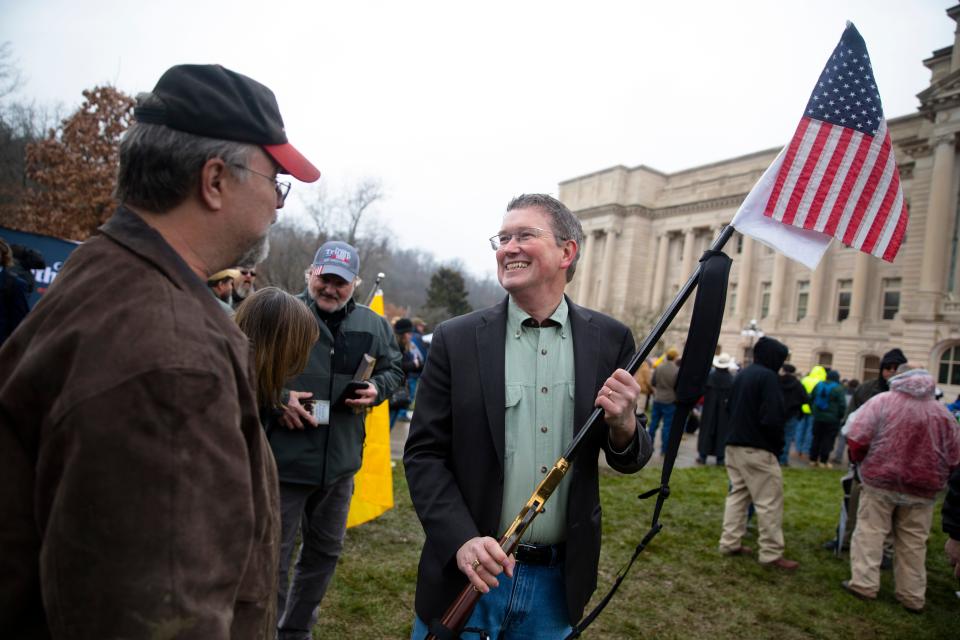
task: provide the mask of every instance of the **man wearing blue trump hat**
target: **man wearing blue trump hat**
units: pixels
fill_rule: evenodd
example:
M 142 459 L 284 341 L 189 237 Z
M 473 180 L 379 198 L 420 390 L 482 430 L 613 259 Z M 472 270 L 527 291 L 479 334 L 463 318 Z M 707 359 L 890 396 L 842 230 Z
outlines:
M 268 425 L 269 439 L 279 469 L 281 510 L 281 539 L 278 590 L 278 639 L 308 640 L 317 618 L 318 608 L 332 577 L 341 552 L 356 471 L 361 467 L 365 429 L 365 410 L 389 398 L 402 381 L 401 355 L 388 322 L 378 314 L 353 300 L 361 264 L 357 249 L 346 242 L 333 240 L 320 246 L 309 270 L 306 290 L 299 296 L 316 317 L 320 334 L 303 372 L 288 383 L 284 415 L 273 425 Z M 303 539 L 292 580 L 288 581 L 289 568 L 298 531 Z M 356 379 L 362 377 L 367 356 L 374 359 L 372 371 L 363 383 Z

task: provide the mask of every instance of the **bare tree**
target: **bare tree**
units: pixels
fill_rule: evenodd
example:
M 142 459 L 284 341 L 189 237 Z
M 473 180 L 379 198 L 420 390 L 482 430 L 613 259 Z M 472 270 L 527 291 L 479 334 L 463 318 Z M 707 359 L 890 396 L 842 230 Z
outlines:
M 22 76 L 16 62 L 13 58 L 13 52 L 12 45 L 8 40 L 0 45 L 0 101 L 15 93 L 22 85 Z
M 306 209 L 319 234 L 337 238 L 356 246 L 361 235 L 369 235 L 374 232 L 375 225 L 365 223 L 370 223 L 370 207 L 385 197 L 383 188 L 379 178 L 365 177 L 352 186 L 345 187 L 343 195 L 332 195 L 326 185 L 315 187 L 313 200 L 306 203 Z
M 359 182 L 347 196 L 342 207 L 343 215 L 345 219 L 346 243 L 355 244 L 357 239 L 357 233 L 363 218 L 370 206 L 384 198 L 383 187 L 378 179 L 366 178 Z
M 304 272 L 311 263 L 317 249 L 323 241 L 319 234 L 295 222 L 283 221 L 273 226 L 270 231 L 270 252 L 268 258 L 258 266 L 257 282 L 259 286 L 276 286 L 292 293 L 298 293 L 303 290 L 305 285 Z

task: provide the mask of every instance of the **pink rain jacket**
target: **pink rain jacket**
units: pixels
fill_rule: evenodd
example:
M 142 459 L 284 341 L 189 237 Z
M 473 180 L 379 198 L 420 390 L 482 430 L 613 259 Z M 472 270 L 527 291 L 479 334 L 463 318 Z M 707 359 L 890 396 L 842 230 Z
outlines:
M 915 369 L 891 378 L 889 384 L 891 390 L 873 397 L 849 417 L 848 440 L 851 461 L 860 462 L 860 474 L 864 484 L 876 488 L 931 499 L 945 486 L 952 469 L 960 465 L 960 426 L 944 407 L 934 399 L 935 383 L 930 374 L 922 369 Z

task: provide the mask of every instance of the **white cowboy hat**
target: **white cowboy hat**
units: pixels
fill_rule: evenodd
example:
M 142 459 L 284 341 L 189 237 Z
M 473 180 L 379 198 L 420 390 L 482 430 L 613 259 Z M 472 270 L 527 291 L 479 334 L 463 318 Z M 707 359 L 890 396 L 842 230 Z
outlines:
M 712 362 L 714 367 L 720 369 L 728 369 L 733 365 L 733 361 L 731 356 L 727 353 L 722 353 L 718 356 L 715 356 Z

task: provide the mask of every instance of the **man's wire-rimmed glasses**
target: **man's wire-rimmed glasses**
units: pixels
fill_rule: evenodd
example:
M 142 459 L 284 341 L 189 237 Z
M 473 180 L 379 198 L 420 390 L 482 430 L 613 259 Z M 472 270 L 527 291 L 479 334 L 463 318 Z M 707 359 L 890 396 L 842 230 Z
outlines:
M 495 251 L 507 244 L 514 239 L 518 245 L 523 245 L 531 241 L 544 235 L 550 235 L 550 232 L 539 228 L 525 227 L 512 232 L 502 231 L 495 235 L 489 238 L 490 245 Z
M 290 182 L 283 182 L 278 180 L 274 177 L 258 172 L 244 165 L 237 163 L 231 163 L 231 165 L 267 179 L 274 183 L 278 203 L 277 208 L 281 208 L 284 204 L 286 198 L 289 193 L 292 186 Z

